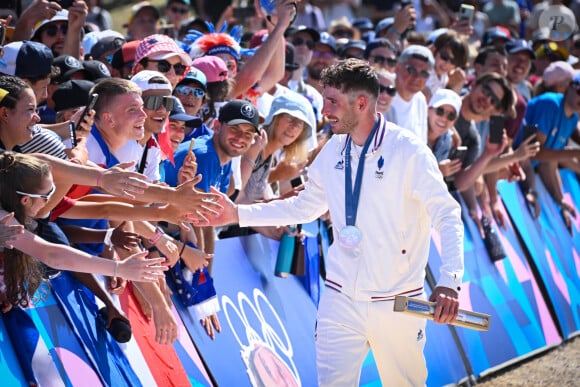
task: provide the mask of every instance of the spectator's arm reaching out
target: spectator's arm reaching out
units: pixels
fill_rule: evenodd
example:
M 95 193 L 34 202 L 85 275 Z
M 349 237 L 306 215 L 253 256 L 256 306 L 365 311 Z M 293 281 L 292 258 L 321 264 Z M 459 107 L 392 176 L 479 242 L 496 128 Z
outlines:
M 243 94 L 258 82 L 260 89 L 266 91 L 272 88 L 284 76 L 285 52 L 283 35 L 293 18 L 296 11 L 294 0 L 280 0 L 277 6 L 277 20 L 273 28 L 270 32 L 266 40 L 255 53 L 254 56 L 250 57 L 239 71 L 235 78 L 236 84 L 230 92 L 228 98 L 234 98 Z
M 68 10 L 69 11 L 68 18 L 68 30 L 65 39 L 63 51 L 63 55 L 70 55 L 80 60 L 81 60 L 81 31 L 85 23 L 88 13 L 88 6 L 83 0 L 75 0 Z

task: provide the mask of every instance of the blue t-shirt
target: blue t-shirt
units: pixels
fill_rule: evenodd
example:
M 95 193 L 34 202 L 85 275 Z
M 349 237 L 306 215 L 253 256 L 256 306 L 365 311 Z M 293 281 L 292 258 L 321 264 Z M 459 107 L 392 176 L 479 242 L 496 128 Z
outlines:
M 188 142 L 193 138 L 198 138 L 202 136 L 210 136 L 214 134 L 213 130 L 208 127 L 203 123 L 197 128 L 194 128 L 191 132 L 186 135 L 183 140 L 182 143 Z
M 537 124 L 539 129 L 546 137 L 544 147 L 556 150 L 563 149 L 567 144 L 569 139 L 575 130 L 578 122 L 578 114 L 574 113 L 570 117 L 566 117 L 564 111 L 565 98 L 563 94 L 549 92 L 541 95 L 529 101 L 527 108 L 525 120 L 527 124 Z
M 209 192 L 211 185 L 221 192 L 227 193 L 232 171 L 231 160 L 222 166 L 213 143 L 213 135 L 211 136 L 202 136 L 197 139 L 194 145 L 193 149 L 198 167 L 197 173 L 202 174 L 203 179 L 195 186 L 200 189 Z M 189 142 L 183 142 L 174 155 L 175 166 L 170 163 L 164 163 L 164 170 L 165 174 L 164 178 L 166 183 L 171 186 L 178 186 L 178 181 L 177 177 L 179 169 L 182 165 L 189 149 Z

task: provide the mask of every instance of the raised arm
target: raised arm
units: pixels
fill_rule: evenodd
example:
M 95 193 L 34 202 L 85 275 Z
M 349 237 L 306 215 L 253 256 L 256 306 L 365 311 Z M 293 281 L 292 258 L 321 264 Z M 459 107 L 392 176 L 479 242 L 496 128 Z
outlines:
M 14 248 L 23 252 L 31 256 L 56 269 L 98 274 L 102 274 L 110 276 L 119 276 L 136 281 L 147 282 L 156 282 L 167 268 L 160 265 L 164 260 L 164 258 L 143 260 L 148 252 L 141 252 L 133 255 L 123 261 L 114 261 L 90 255 L 69 246 L 51 243 L 46 241 L 25 229 L 21 238 L 15 240 L 11 243 Z M 6 214 L 3 210 L 1 214 Z

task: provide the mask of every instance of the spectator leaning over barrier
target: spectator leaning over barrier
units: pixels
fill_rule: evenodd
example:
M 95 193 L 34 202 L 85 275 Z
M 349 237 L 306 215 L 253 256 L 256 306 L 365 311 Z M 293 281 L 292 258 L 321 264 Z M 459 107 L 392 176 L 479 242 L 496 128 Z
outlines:
M 213 125 L 214 131 L 213 135 L 203 136 L 196 139 L 191 156 L 189 142 L 181 144 L 174 156 L 175 165 L 165 165 L 165 182 L 170 185 L 177 185 L 183 168 L 191 168 L 192 159 L 197 163 L 198 172 L 202 177 L 196 188 L 209 192 L 211 187 L 223 193 L 228 192 L 232 171 L 232 158 L 245 154 L 259 132 L 260 119 L 258 111 L 250 102 L 243 100 L 231 100 L 221 108 L 219 117 Z M 213 254 L 215 249 L 215 229 L 211 226 L 201 228 L 200 237 L 198 242 L 206 253 Z
M 505 149 L 508 144 L 508 138 L 505 132 L 501 143 L 497 144 L 486 141 L 485 145 L 482 145 L 482 138 L 476 126 L 480 122 L 487 119 L 492 114 L 503 113 L 512 107 L 514 99 L 512 90 L 506 79 L 496 73 L 485 73 L 475 80 L 467 94 L 463 96 L 460 114 L 455 124 L 456 129 L 461 139 L 461 145 L 468 147 L 462 165 L 462 169 L 455 174 L 455 189 L 462 192 L 470 212 L 469 214 L 478 226 L 480 224 L 477 208 L 476 196 L 482 191 L 475 192 L 475 182 L 486 170 L 487 165 Z M 483 183 L 477 187 L 483 188 Z
M 33 92 L 36 100 L 46 100 L 48 84 L 57 72 L 52 65 L 52 53 L 46 46 L 40 43 L 27 41 L 20 41 L 7 44 L 4 48 L 4 55 L 0 64 L 0 72 L 18 77 L 28 84 Z M 25 153 L 39 152 L 52 155 L 62 159 L 68 159 L 62 140 L 55 132 L 69 136 L 69 125 L 52 125 L 50 130 L 36 123 L 32 128 L 32 140 L 18 143 L 20 150 Z M 78 115 L 70 118 L 75 122 L 79 119 Z M 92 121 L 92 115 L 88 118 Z
M 0 293 L 0 302 L 2 306 L 2 312 L 6 312 L 13 306 L 28 307 L 43 279 L 38 260 L 60 269 L 75 270 L 113 275 L 118 273 L 139 281 L 157 281 L 163 270 L 161 259 L 146 261 L 141 260 L 144 255 L 141 251 L 120 263 L 86 254 L 66 246 L 53 244 L 32 236 L 31 231 L 26 231 L 20 240 L 12 241 L 14 249 L 3 249 L 0 255 L 3 276 L 0 281 L 3 289 Z M 32 156 L 8 152 L 0 154 L 0 181 L 3 188 L 0 195 L 0 213 L 3 218 L 8 210 L 14 214 L 13 224 L 18 222 L 28 228 L 40 210 L 55 192 L 55 185 L 50 167 L 47 163 Z
M 580 167 L 577 160 L 580 154 L 577 148 L 567 148 L 568 140 L 580 141 L 580 133 L 577 127 L 580 108 L 580 74 L 576 74 L 564 94 L 547 92 L 529 101 L 526 116 L 526 123 L 538 125 L 537 138 L 541 145 L 541 149 L 536 155 L 534 164 L 541 179 L 553 199 L 561 209 L 561 214 L 567 226 L 571 231 L 571 222 L 577 215 L 577 210 L 573 203 L 569 203 L 564 199 L 561 180 L 557 169 L 560 165 L 580 173 Z M 528 181 L 530 193 L 535 194 L 534 176 L 530 176 Z M 534 172 L 531 168 L 526 171 Z

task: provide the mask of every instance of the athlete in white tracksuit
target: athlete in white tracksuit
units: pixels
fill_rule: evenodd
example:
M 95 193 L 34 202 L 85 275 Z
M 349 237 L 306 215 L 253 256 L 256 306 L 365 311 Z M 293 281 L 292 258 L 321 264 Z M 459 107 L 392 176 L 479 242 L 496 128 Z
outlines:
M 320 386 L 358 386 L 362 363 L 371 347 L 383 384 L 395 386 L 416 386 L 425 384 L 427 372 L 423 355 L 425 320 L 393 311 L 394 295 L 422 296 L 432 226 L 438 231 L 441 237 L 443 263 L 438 282 L 431 299 L 438 302 L 435 321 L 448 323 L 456 318 L 458 306 L 457 296 L 463 273 L 463 229 L 459 205 L 448 193 L 435 158 L 429 148 L 412 133 L 384 120 L 375 108 L 376 100 L 374 71 L 363 62 L 353 59 L 331 66 L 323 79 L 325 103 L 323 112 L 331 124 L 334 134 L 310 166 L 305 188 L 297 197 L 250 206 L 226 204 L 222 221 L 238 221 L 241 226 L 281 225 L 310 222 L 330 210 L 335 240 L 328 253 L 326 289 L 319 304 L 316 339 L 318 377 Z M 372 137 L 366 154 L 355 226 L 362 237 L 357 247 L 343 247 L 339 232 L 345 228 L 345 163 L 346 143 L 352 138 L 351 160 L 352 178 L 354 183 L 363 143 L 370 137 L 371 129 L 378 124 L 378 128 Z M 354 74 L 356 89 L 349 91 L 348 74 Z

